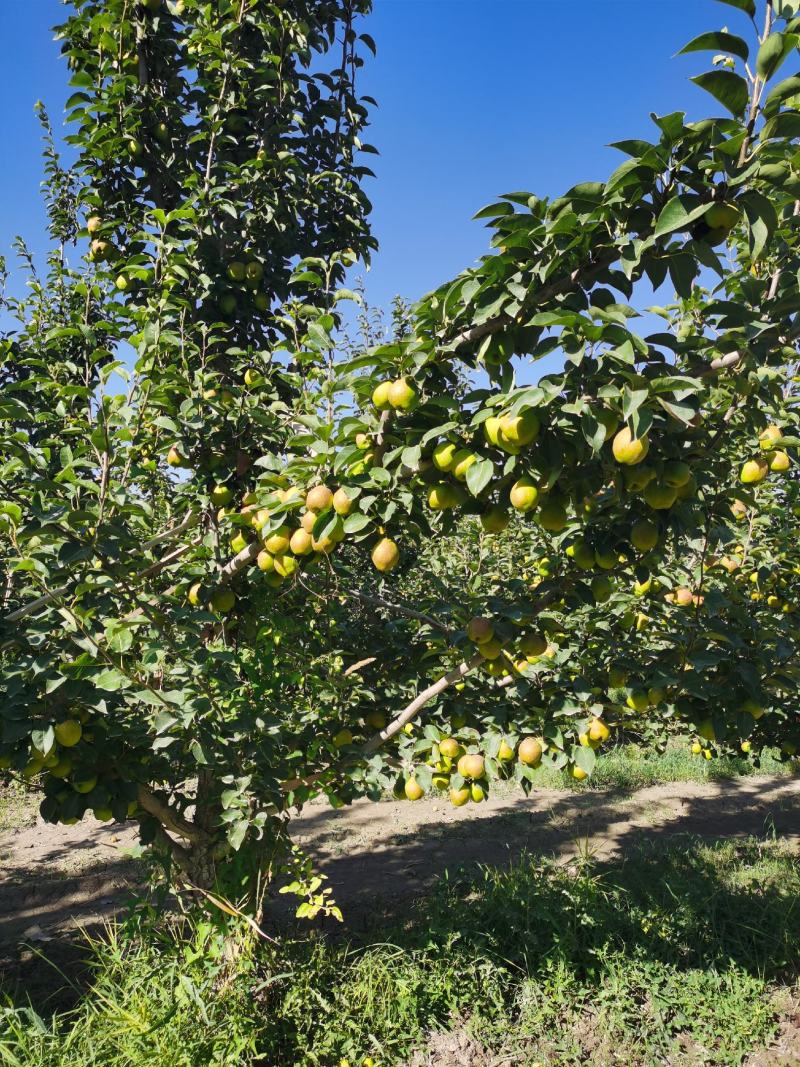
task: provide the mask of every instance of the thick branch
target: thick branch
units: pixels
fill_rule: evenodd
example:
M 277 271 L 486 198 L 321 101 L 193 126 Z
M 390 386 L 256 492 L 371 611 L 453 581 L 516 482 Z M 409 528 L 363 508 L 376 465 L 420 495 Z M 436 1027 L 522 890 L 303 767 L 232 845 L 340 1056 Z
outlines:
M 451 685 L 459 681 L 474 669 L 484 662 L 484 658 L 480 653 L 476 653 L 471 659 L 463 662 L 424 690 L 389 724 L 373 736 L 362 748 L 362 754 L 369 755 L 401 731 L 405 725 L 413 720 L 419 710 Z
M 148 551 L 165 541 L 173 540 L 177 536 L 184 531 L 193 527 L 198 522 L 198 513 L 190 510 L 181 522 L 176 526 L 157 535 L 143 544 L 140 549 L 143 551 Z
M 620 249 L 615 247 L 612 252 L 608 252 L 597 261 L 578 268 L 564 278 L 547 284 L 537 291 L 514 318 L 504 314 L 472 327 L 457 335 L 452 341 L 447 343 L 447 347 L 458 348 L 476 341 L 523 321 L 525 316 L 534 309 L 552 298 L 593 281 L 595 277 L 619 258 Z
M 147 786 L 141 785 L 138 787 L 137 802 L 141 808 L 156 818 L 163 827 L 178 836 L 195 843 L 205 841 L 207 836 L 202 830 L 187 820 L 157 796 Z
M 722 356 L 718 357 L 710 362 L 705 370 L 701 372 L 701 377 L 707 375 L 712 374 L 736 365 L 742 360 L 744 353 L 739 351 L 735 351 Z
M 219 584 L 226 584 L 233 580 L 240 572 L 253 563 L 261 550 L 261 546 L 258 541 L 254 541 L 224 565 L 221 570 L 218 579 Z
M 168 852 L 176 865 L 183 873 L 188 873 L 191 868 L 191 862 L 189 850 L 177 842 L 159 825 L 155 830 L 155 838 Z
M 483 662 L 483 657 L 478 653 L 469 660 L 462 663 L 417 695 L 399 714 L 396 718 L 383 729 L 379 731 L 353 756 L 332 767 L 303 778 L 294 779 L 281 784 L 282 792 L 290 792 L 302 786 L 308 786 L 333 773 L 337 773 L 346 767 L 357 763 L 364 757 L 369 755 L 401 731 L 406 724 L 413 720 L 422 707 L 454 683 L 459 681 Z
M 379 731 L 362 746 L 359 752 L 336 765 L 307 777 L 294 779 L 281 784 L 282 791 L 290 792 L 302 786 L 308 786 L 331 774 L 340 772 L 347 767 L 359 762 L 362 758 L 369 755 L 401 731 L 405 725 L 412 721 L 421 709 L 435 697 L 455 683 L 459 681 L 484 662 L 484 657 L 478 652 L 471 658 L 463 662 L 420 693 L 383 729 Z M 535 616 L 564 595 L 564 588 L 558 587 L 545 594 L 535 606 L 532 614 Z
M 134 578 L 137 580 L 145 578 L 159 572 L 178 560 L 189 551 L 200 543 L 200 538 L 189 543 L 178 547 L 162 559 L 141 571 L 137 572 Z

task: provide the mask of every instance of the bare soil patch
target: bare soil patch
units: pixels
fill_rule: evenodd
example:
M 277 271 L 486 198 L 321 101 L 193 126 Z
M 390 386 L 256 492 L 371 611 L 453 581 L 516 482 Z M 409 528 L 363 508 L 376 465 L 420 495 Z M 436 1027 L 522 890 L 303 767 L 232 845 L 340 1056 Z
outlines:
M 540 791 L 528 798 L 517 792 L 492 797 L 482 804 L 455 810 L 444 796 L 413 803 L 359 801 L 347 809 L 334 810 L 313 804 L 294 823 L 295 837 L 329 879 L 335 899 L 343 909 L 349 932 L 366 928 L 397 912 L 407 898 L 423 893 L 444 871 L 481 864 L 500 865 L 511 862 L 524 852 L 565 860 L 586 855 L 605 860 L 623 856 L 639 843 L 688 834 L 710 839 L 779 836 L 800 852 L 800 779 L 757 777 L 714 783 L 681 782 L 648 787 L 633 793 Z
M 800 778 L 751 777 L 716 783 L 675 783 L 645 788 L 633 794 L 593 791 L 540 791 L 528 798 L 517 792 L 495 795 L 482 804 L 455 810 L 443 796 L 412 803 L 358 801 L 347 809 L 333 810 L 321 802 L 312 804 L 293 823 L 295 838 L 329 879 L 336 900 L 344 912 L 347 931 L 353 933 L 395 913 L 408 898 L 423 893 L 443 872 L 474 864 L 507 864 L 524 852 L 565 859 L 588 854 L 602 860 L 620 856 L 639 842 L 688 833 L 714 839 L 778 835 L 800 850 Z M 47 942 L 110 917 L 122 906 L 141 878 L 140 867 L 123 853 L 137 841 L 133 829 L 86 820 L 69 828 L 40 822 L 30 809 L 14 828 L 0 830 L 0 945 Z

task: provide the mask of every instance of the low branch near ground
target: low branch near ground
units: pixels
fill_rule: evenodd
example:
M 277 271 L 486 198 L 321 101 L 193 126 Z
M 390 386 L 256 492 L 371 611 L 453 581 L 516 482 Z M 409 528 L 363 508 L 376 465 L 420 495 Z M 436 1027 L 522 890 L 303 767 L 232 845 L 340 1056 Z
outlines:
M 302 786 L 308 786 L 328 776 L 337 774 L 368 756 L 397 734 L 416 717 L 420 710 L 433 699 L 452 685 L 460 681 L 473 670 L 485 662 L 482 654 L 478 651 L 473 657 L 464 661 L 421 692 L 384 728 L 376 733 L 360 748 L 359 752 L 335 765 L 303 778 L 298 778 L 281 783 L 282 792 L 290 792 Z M 549 606 L 563 597 L 565 590 L 561 585 L 550 591 L 537 602 L 532 613 L 534 617 L 538 615 Z
M 165 829 L 193 843 L 201 842 L 207 839 L 207 835 L 199 828 L 179 814 L 165 801 L 156 796 L 149 788 L 143 785 L 139 785 L 137 795 L 137 804 L 146 812 L 156 818 Z
M 361 749 L 362 755 L 369 755 L 401 731 L 405 725 L 412 721 L 418 712 L 428 703 L 451 685 L 461 680 L 485 660 L 480 653 L 476 653 L 472 658 L 463 662 L 424 690 L 388 725 L 373 736 Z
M 165 832 L 162 826 L 157 825 L 155 829 L 155 840 L 164 847 L 176 865 L 182 872 L 187 873 L 191 868 L 191 862 L 189 850 L 177 842 Z
M 396 717 L 393 721 L 367 741 L 356 754 L 336 765 L 306 777 L 294 779 L 281 784 L 282 792 L 290 792 L 302 786 L 308 786 L 332 774 L 337 774 L 349 766 L 356 764 L 376 750 L 402 730 L 405 725 L 413 720 L 419 711 L 429 702 L 451 685 L 459 681 L 483 662 L 483 657 L 478 653 L 469 660 L 462 663 L 422 691 Z

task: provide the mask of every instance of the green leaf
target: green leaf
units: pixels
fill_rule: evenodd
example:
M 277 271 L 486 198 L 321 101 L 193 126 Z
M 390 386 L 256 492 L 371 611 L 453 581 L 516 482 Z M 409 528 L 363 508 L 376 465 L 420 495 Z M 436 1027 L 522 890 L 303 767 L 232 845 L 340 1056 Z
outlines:
M 594 454 L 598 454 L 605 440 L 606 431 L 605 426 L 599 423 L 593 416 L 590 411 L 585 411 L 581 416 L 581 429 L 584 436 L 591 448 Z
M 105 637 L 111 651 L 118 653 L 125 652 L 129 650 L 133 642 L 133 632 L 130 626 L 126 625 L 118 620 L 110 620 L 105 627 Z
M 709 93 L 730 112 L 736 117 L 740 117 L 746 109 L 749 99 L 749 91 L 746 81 L 739 75 L 731 71 L 721 70 L 714 70 L 694 77 L 690 80 Z
M 505 202 L 498 202 L 488 205 L 481 209 L 473 216 L 473 220 L 478 220 L 488 218 L 495 218 L 514 214 L 514 208 L 512 204 Z
M 770 92 L 764 101 L 763 110 L 765 115 L 770 117 L 777 113 L 780 106 L 784 100 L 800 93 L 800 76 L 796 75 L 792 75 L 778 83 Z
M 575 765 L 584 770 L 587 774 L 591 774 L 594 769 L 596 762 L 596 752 L 590 747 L 578 746 L 572 750 L 572 755 Z
M 750 190 L 739 198 L 739 203 L 743 206 L 749 223 L 750 237 L 750 252 L 753 260 L 757 260 L 768 244 L 778 224 L 778 220 L 774 205 L 768 198 L 754 190 Z
M 705 51 L 727 52 L 738 56 L 747 62 L 749 55 L 749 48 L 745 40 L 739 36 L 720 31 L 716 33 L 712 31 L 698 35 L 676 54 L 680 55 L 692 52 Z
M 198 741 L 194 739 L 190 746 L 190 750 L 197 763 L 203 765 L 208 765 L 208 760 L 202 747 Z
M 656 398 L 661 407 L 671 416 L 684 424 L 689 425 L 697 413 L 696 408 L 690 404 L 685 402 L 680 402 L 660 396 Z
M 472 495 L 477 497 L 489 483 L 494 474 L 494 467 L 492 461 L 488 459 L 484 459 L 478 461 L 470 466 L 467 472 L 466 479 L 467 486 Z
M 626 384 L 623 391 L 623 417 L 627 422 L 647 399 L 649 395 L 649 389 L 647 385 L 638 388 L 632 387 Z
M 31 740 L 34 746 L 42 753 L 46 756 L 53 748 L 55 741 L 54 730 L 52 726 L 48 726 L 45 730 L 33 730 L 31 733 Z
M 371 521 L 369 517 L 360 512 L 356 512 L 348 516 L 344 521 L 344 529 L 345 533 L 350 534 L 358 533 L 367 526 L 369 526 Z
M 421 447 L 417 445 L 405 447 L 401 454 L 401 461 L 404 466 L 413 471 L 418 470 L 421 457 Z
M 243 843 L 247 834 L 248 824 L 246 820 L 242 820 L 230 825 L 227 830 L 227 837 L 230 844 L 234 851 L 238 851 Z
M 668 375 L 654 380 L 650 382 L 650 392 L 656 394 L 666 392 L 681 391 L 686 393 L 691 392 L 699 392 L 704 388 L 704 384 L 701 380 L 687 376 Z
M 687 299 L 691 296 L 693 283 L 697 273 L 697 263 L 694 257 L 687 253 L 679 253 L 671 256 L 668 264 L 669 274 L 678 295 Z
M 718 0 L 716 1 L 742 10 L 752 18 L 755 18 L 756 10 L 755 0 Z
M 653 236 L 657 238 L 676 231 L 688 230 L 691 223 L 702 216 L 708 207 L 707 203 L 700 201 L 698 197 L 685 194 L 673 197 L 662 210 L 659 216 Z
M 129 679 L 119 671 L 113 668 L 104 671 L 94 677 L 93 682 L 96 687 L 103 690 L 111 692 L 126 688 L 131 684 Z
M 165 732 L 178 722 L 178 718 L 166 711 L 162 710 L 155 716 L 154 723 L 156 733 L 160 734 Z
M 756 70 L 759 77 L 766 80 L 772 77 L 783 63 L 796 44 L 797 38 L 793 35 L 776 32 L 769 35 L 760 46 L 756 60 Z
M 2 502 L 0 505 L 0 515 L 8 515 L 14 523 L 19 524 L 22 519 L 22 509 L 18 504 L 10 502 Z
M 685 112 L 679 111 L 662 116 L 652 113 L 650 117 L 662 132 L 664 141 L 671 144 L 683 136 L 684 126 Z

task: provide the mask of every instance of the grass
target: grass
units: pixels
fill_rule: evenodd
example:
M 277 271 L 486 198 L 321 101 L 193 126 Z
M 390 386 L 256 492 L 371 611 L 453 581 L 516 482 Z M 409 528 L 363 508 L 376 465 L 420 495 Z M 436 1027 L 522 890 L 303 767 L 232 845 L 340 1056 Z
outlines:
M 708 760 L 691 752 L 688 739 L 670 743 L 663 752 L 652 751 L 635 744 L 618 745 L 601 752 L 591 777 L 587 783 L 579 785 L 561 773 L 542 766 L 536 773 L 537 788 L 611 789 L 625 792 L 663 783 L 688 781 L 709 782 L 734 779 L 738 777 L 760 775 L 788 775 L 796 772 L 796 764 L 779 760 L 777 751 L 766 750 L 762 755 L 759 767 L 755 767 L 747 757 L 718 756 Z
M 35 822 L 35 811 L 32 805 L 31 796 L 19 783 L 10 780 L 4 783 L 0 782 L 0 834 Z
M 777 841 L 705 843 L 692 839 L 642 847 L 617 864 L 559 866 L 529 857 L 507 870 L 477 868 L 440 882 L 430 897 L 411 910 L 402 925 L 380 931 L 380 941 L 352 946 L 308 933 L 229 958 L 209 925 L 196 925 L 187 939 L 150 926 L 113 931 L 95 947 L 95 982 L 71 1012 L 49 1019 L 22 1007 L 0 1016 L 0 1063 L 29 1067 L 121 1067 L 262 1064 L 272 1067 L 335 1067 L 344 1058 L 354 1067 L 370 1055 L 379 1067 L 403 1064 L 439 1030 L 466 1032 L 475 1045 L 520 1066 L 566 1067 L 586 1063 L 649 1067 L 656 1063 L 702 1063 L 711 1067 L 741 1065 L 749 1052 L 769 1045 L 778 1030 L 783 1002 L 788 1019 L 800 969 L 800 872 L 796 855 Z

